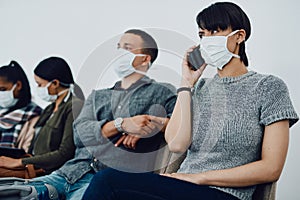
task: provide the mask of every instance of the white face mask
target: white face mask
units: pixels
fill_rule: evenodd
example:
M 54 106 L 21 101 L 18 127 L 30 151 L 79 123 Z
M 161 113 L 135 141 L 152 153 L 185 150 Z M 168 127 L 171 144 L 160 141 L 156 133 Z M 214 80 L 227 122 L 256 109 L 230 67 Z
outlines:
M 120 78 L 124 78 L 136 72 L 141 74 L 146 75 L 146 72 L 138 70 L 136 70 L 133 66 L 133 62 L 136 56 L 146 56 L 143 54 L 135 54 L 120 48 L 119 51 L 121 56 L 113 63 L 112 64 L 115 71 Z
M 70 89 L 68 89 L 62 91 L 58 94 L 54 95 L 50 95 L 48 89 L 49 85 L 50 86 L 52 82 L 50 82 L 44 87 L 39 87 L 35 88 L 37 89 L 37 95 L 43 100 L 49 102 L 55 102 L 58 97 L 59 96 L 69 90 Z
M 227 38 L 237 33 L 240 30 L 236 30 L 226 36 L 206 36 L 201 39 L 200 45 L 200 49 L 201 55 L 205 61 L 205 63 L 214 67 L 216 67 L 221 70 L 222 70 L 225 65 L 230 61 L 232 57 L 240 58 L 240 56 L 235 54 L 234 54 L 228 50 L 227 45 Z
M 15 83 L 11 90 L 7 91 L 0 91 L 0 107 L 5 108 L 9 108 L 14 106 L 18 101 L 18 99 L 15 99 L 13 93 L 14 89 L 16 88 L 16 84 Z

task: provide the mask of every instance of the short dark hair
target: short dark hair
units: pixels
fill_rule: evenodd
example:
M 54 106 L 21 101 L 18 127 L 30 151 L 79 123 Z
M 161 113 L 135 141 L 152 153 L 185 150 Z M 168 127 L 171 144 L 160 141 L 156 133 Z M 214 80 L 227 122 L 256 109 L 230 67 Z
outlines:
M 31 101 L 31 92 L 29 82 L 27 77 L 24 71 L 20 65 L 15 61 L 11 61 L 9 65 L 4 66 L 0 67 L 0 77 L 4 78 L 6 81 L 14 84 L 18 82 L 16 81 L 20 81 L 22 83 L 22 87 L 19 94 L 19 100 L 16 105 L 10 108 L 10 110 L 13 110 L 27 106 Z
M 124 33 L 129 33 L 137 35 L 141 37 L 143 41 L 143 48 L 141 49 L 142 53 L 146 54 L 151 56 L 151 63 L 152 63 L 156 60 L 158 53 L 158 47 L 156 42 L 153 37 L 144 31 L 137 29 L 131 29 L 129 30 L 128 30 Z
M 209 31 L 225 30 L 230 28 L 234 31 L 235 30 L 244 29 L 246 33 L 246 41 L 250 37 L 251 31 L 251 27 L 249 19 L 243 10 L 237 5 L 233 3 L 229 2 L 219 2 L 211 5 L 200 12 L 197 16 L 196 20 L 199 28 L 208 30 Z M 248 59 L 245 51 L 245 40 L 240 45 L 239 54 L 241 61 L 248 67 Z

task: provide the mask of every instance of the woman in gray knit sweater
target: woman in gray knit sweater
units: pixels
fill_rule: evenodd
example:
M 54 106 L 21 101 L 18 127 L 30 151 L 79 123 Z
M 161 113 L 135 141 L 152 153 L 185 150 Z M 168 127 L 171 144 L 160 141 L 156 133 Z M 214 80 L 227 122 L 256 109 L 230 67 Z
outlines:
M 173 113 L 166 130 L 165 137 L 170 150 L 174 152 L 187 152 L 187 156 L 181 165 L 178 173 L 160 175 L 150 174 L 133 174 L 121 172 L 114 170 L 105 170 L 95 175 L 85 195 L 85 199 L 190 199 L 251 199 L 256 184 L 278 181 L 283 168 L 288 148 L 289 129 L 298 119 L 290 99 L 286 85 L 281 79 L 271 75 L 262 75 L 247 69 L 248 62 L 245 50 L 245 41 L 249 38 L 251 31 L 250 22 L 247 16 L 240 7 L 232 3 L 223 2 L 213 4 L 199 13 L 197 17 L 197 23 L 199 27 L 200 45 L 200 52 L 206 63 L 195 71 L 190 68 L 187 61 L 189 54 L 195 47 L 189 49 L 183 61 L 181 86 L 178 90 L 178 97 Z M 217 69 L 217 74 L 211 79 L 200 78 L 207 64 Z M 152 119 L 159 121 L 158 117 Z

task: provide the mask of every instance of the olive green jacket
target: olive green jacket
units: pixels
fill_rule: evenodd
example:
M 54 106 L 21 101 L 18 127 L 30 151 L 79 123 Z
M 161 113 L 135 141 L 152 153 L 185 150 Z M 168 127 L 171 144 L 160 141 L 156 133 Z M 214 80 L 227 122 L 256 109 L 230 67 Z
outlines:
M 78 115 L 83 105 L 83 101 L 77 98 L 78 97 L 68 95 L 60 105 L 57 111 L 53 113 L 55 102 L 46 107 L 40 117 L 35 126 L 36 132 L 35 138 L 33 140 L 29 152 L 33 154 L 33 157 L 25 158 L 21 159 L 24 165 L 29 164 L 34 164 L 35 167 L 39 167 L 45 169 L 47 174 L 57 169 L 61 166 L 67 161 L 74 157 L 75 149 L 73 137 L 73 121 Z M 38 131 L 39 127 L 41 129 Z

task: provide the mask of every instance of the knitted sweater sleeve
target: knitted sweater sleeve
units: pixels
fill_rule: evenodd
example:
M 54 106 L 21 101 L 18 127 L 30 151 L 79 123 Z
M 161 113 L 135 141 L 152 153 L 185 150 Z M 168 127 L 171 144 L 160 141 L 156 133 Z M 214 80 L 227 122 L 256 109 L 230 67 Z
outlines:
M 261 81 L 258 87 L 259 91 L 258 94 L 260 95 L 259 100 L 260 98 L 259 104 L 261 116 L 260 114 L 260 124 L 266 126 L 278 121 L 288 119 L 290 127 L 294 125 L 298 120 L 299 118 L 296 113 L 292 104 L 287 86 L 280 78 L 270 75 Z

